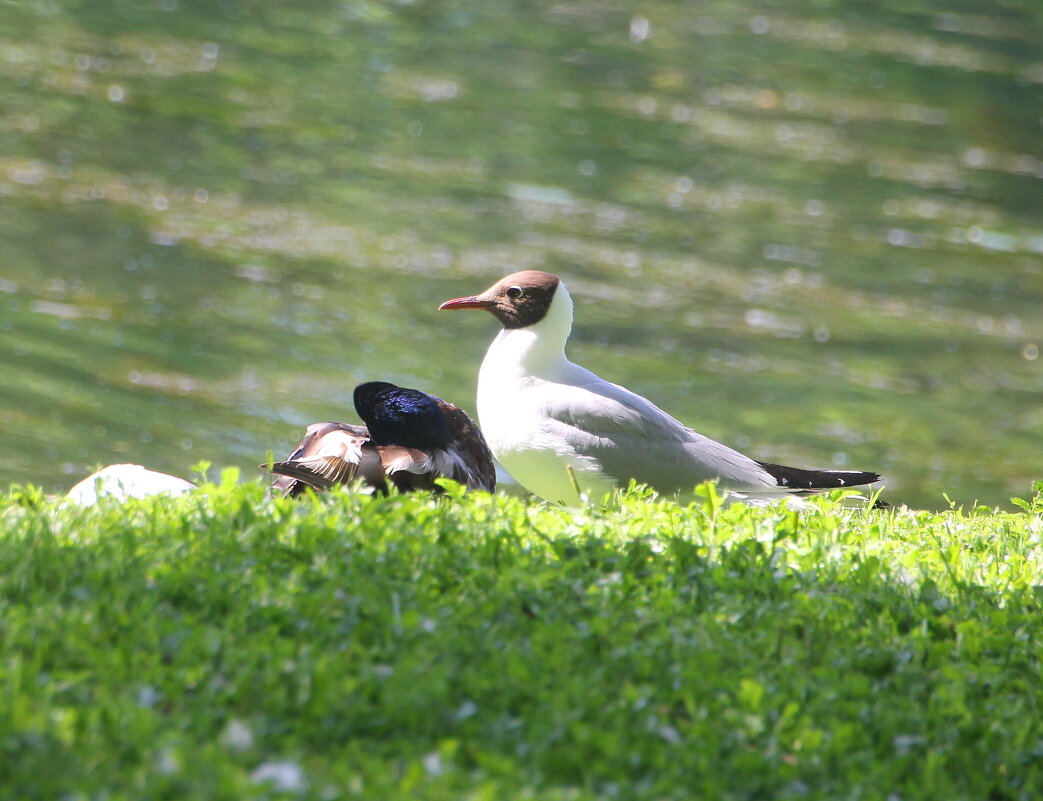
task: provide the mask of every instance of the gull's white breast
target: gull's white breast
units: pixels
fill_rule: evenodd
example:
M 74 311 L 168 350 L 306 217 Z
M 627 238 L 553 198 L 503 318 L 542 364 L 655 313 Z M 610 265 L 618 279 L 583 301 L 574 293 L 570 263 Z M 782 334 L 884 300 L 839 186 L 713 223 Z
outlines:
M 591 499 L 598 499 L 614 488 L 615 482 L 603 473 L 596 459 L 578 453 L 550 429 L 548 415 L 538 398 L 548 390 L 542 379 L 530 379 L 514 383 L 479 383 L 478 412 L 482 428 L 493 454 L 511 476 L 530 491 L 550 501 L 570 505 L 576 505 L 581 501 L 572 478 Z
M 571 326 L 571 302 L 563 287 L 559 287 L 560 300 L 557 296 L 546 318 L 537 324 L 526 328 L 501 331 L 488 350 L 479 374 L 477 405 L 481 428 L 493 454 L 513 478 L 533 493 L 553 502 L 576 505 L 580 500 L 568 468 L 572 470 L 581 490 L 594 499 L 599 499 L 616 485 L 602 470 L 596 459 L 580 454 L 554 430 L 551 409 L 554 399 L 577 390 L 572 384 L 573 372 L 587 372 L 569 362 L 564 355 L 563 343 Z

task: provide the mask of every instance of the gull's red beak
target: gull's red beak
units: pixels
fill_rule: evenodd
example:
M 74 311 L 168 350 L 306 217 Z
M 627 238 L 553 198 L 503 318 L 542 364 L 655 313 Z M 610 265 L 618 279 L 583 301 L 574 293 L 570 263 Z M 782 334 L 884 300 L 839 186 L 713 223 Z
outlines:
M 439 310 L 479 309 L 488 309 L 490 306 L 490 301 L 484 300 L 477 296 L 467 296 L 448 300 L 439 306 Z

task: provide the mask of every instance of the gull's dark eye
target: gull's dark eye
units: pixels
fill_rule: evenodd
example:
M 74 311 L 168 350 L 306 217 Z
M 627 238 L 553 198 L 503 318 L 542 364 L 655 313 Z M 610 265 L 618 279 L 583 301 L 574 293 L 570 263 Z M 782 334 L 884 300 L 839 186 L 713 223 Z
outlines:
M 506 291 L 507 296 L 512 299 L 517 299 L 524 296 L 525 292 L 523 288 L 519 286 L 515 285 L 508 288 Z

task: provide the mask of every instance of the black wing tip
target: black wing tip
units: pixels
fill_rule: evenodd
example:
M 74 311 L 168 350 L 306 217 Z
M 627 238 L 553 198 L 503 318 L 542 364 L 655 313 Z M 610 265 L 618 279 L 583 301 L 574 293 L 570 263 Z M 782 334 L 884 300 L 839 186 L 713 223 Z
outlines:
M 796 489 L 830 489 L 860 486 L 874 483 L 882 478 L 877 472 L 865 471 L 821 470 L 795 468 L 772 463 L 758 462 L 777 482 L 780 487 Z

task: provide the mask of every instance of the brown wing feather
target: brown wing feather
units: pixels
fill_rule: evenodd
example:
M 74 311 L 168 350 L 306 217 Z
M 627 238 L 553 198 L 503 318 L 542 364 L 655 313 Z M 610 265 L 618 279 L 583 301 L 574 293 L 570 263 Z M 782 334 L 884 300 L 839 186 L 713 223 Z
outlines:
M 434 480 L 439 474 L 434 460 L 430 454 L 422 450 L 395 445 L 377 447 L 384 471 L 387 476 L 400 491 L 438 490 Z
M 483 436 L 475 423 L 462 409 L 437 397 L 440 407 L 448 419 L 455 442 L 454 448 L 458 451 L 461 457 L 459 461 L 467 467 L 466 471 L 458 470 L 448 477 L 460 482 L 471 488 L 484 489 L 490 492 L 495 490 L 495 468 L 492 454 Z
M 355 466 L 333 457 L 273 463 L 272 472 L 284 477 L 288 477 L 320 491 L 328 491 L 338 484 L 349 482 L 354 476 Z
M 306 436 L 286 460 L 272 464 L 271 471 L 280 476 L 273 483 L 273 489 L 282 490 L 295 497 L 308 486 L 320 491 L 327 491 L 338 485 L 362 478 L 371 486 L 381 489 L 385 488 L 384 475 L 377 452 L 369 443 L 368 432 L 364 427 L 340 423 L 319 423 L 309 426 Z

